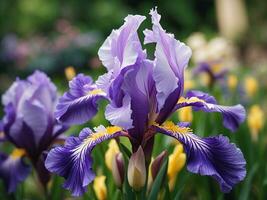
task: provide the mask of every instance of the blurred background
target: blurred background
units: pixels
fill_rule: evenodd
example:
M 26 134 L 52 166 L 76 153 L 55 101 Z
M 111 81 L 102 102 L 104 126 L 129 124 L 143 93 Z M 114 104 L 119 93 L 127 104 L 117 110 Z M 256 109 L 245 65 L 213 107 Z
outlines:
M 264 130 L 265 115 L 267 108 L 266 96 L 267 90 L 267 0 L 166 0 L 157 2 L 145 0 L 97 0 L 93 1 L 83 0 L 45 0 L 0 0 L 0 95 L 6 90 L 17 77 L 24 78 L 37 69 L 46 72 L 57 85 L 62 94 L 66 89 L 68 81 L 77 73 L 83 72 L 94 77 L 94 79 L 105 71 L 97 56 L 97 51 L 112 29 L 119 28 L 123 22 L 123 18 L 129 14 L 136 14 L 145 15 L 148 19 L 142 24 L 141 29 L 152 27 L 148 14 L 150 9 L 157 6 L 162 18 L 161 25 L 169 32 L 174 33 L 176 38 L 188 44 L 193 49 L 193 54 L 189 68 L 187 87 L 192 88 L 201 88 L 220 98 L 220 102 L 229 104 L 244 103 L 249 114 L 254 113 L 236 135 L 229 135 L 243 151 L 248 162 L 248 176 L 245 182 L 225 199 L 241 199 L 248 198 L 264 199 L 267 182 L 266 153 L 266 127 Z M 195 77 L 194 69 L 201 63 L 218 64 L 228 71 L 222 80 L 215 82 L 213 78 L 200 75 Z M 200 190 L 185 189 L 183 194 L 189 194 L 198 199 L 214 199 L 210 195 L 203 192 L 205 188 L 200 186 Z M 195 121 L 194 127 L 202 126 L 202 130 L 214 132 L 209 123 L 206 127 Z M 104 118 L 97 118 L 91 123 L 97 125 Z M 143 41 L 143 35 L 140 30 L 140 37 Z M 210 188 L 212 182 L 205 185 Z M 196 182 L 201 184 L 200 177 Z M 196 119 L 201 119 L 202 115 L 199 115 Z M 199 83 L 194 83 L 196 77 Z M 216 130 L 222 130 L 220 125 Z M 211 70 L 216 73 L 217 68 Z M 191 184 L 188 178 L 187 185 Z M 224 199 L 221 194 L 218 198 Z M 257 118 L 257 122 L 252 121 Z M 3 112 L 1 108 L 1 117 Z

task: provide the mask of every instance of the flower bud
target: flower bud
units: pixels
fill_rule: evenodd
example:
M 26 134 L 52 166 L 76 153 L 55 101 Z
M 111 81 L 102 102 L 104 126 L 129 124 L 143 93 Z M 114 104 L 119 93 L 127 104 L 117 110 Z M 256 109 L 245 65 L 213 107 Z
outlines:
M 248 124 L 253 141 L 255 141 L 255 143 L 258 139 L 258 135 L 260 130 L 263 128 L 264 124 L 264 114 L 262 110 L 259 106 L 260 105 L 254 105 L 250 108 L 247 119 L 248 120 Z
M 147 188 L 148 192 L 150 191 L 153 183 L 156 178 L 156 177 L 158 173 L 161 168 L 162 165 L 165 157 L 166 157 L 167 153 L 168 152 L 164 151 L 162 153 L 158 155 L 155 159 L 152 158 L 149 168 L 149 172 L 148 179 Z
M 121 187 L 124 180 L 124 174 L 125 170 L 123 157 L 122 153 L 119 153 L 115 155 L 112 161 L 112 173 L 115 183 L 118 187 Z
M 141 146 L 140 146 L 136 152 L 132 154 L 132 155 L 129 160 L 128 169 L 127 173 L 129 185 L 135 190 L 139 190 L 145 185 L 146 179 L 146 173 L 145 158 L 143 150 Z
M 227 82 L 228 86 L 229 89 L 233 91 L 236 89 L 238 82 L 237 76 L 233 75 L 229 75 L 228 78 Z
M 250 76 L 251 77 L 246 77 L 245 82 L 245 89 L 246 93 L 249 98 L 253 97 L 258 90 L 258 83 L 256 79 L 254 77 Z
M 173 191 L 175 184 L 177 175 L 183 167 L 185 165 L 186 157 L 185 153 L 183 151 L 183 146 L 179 143 L 175 148 L 173 152 L 169 157 L 169 160 L 167 173 L 169 182 L 168 181 L 170 191 Z
M 74 67 L 70 66 L 69 65 L 66 69 L 65 67 L 65 75 L 68 81 L 69 80 L 70 81 L 71 80 L 75 77 L 76 73 Z
M 160 170 L 163 163 L 165 156 L 166 158 L 167 153 L 168 152 L 164 151 L 158 155 L 152 163 L 151 168 L 151 173 L 153 180 L 155 180 L 157 175 Z
M 119 148 L 117 143 L 115 139 L 114 139 L 110 140 L 110 141 L 108 145 L 108 149 L 105 154 L 105 163 L 109 170 L 112 170 L 112 163 L 114 158 L 119 152 Z
M 192 122 L 193 118 L 192 109 L 191 107 L 183 107 L 185 108 L 180 108 L 178 112 L 179 120 L 183 122 Z
M 105 182 L 106 177 L 102 175 L 103 176 L 98 176 L 94 179 L 93 186 L 94 191 L 98 200 L 103 200 L 107 199 L 107 190 Z

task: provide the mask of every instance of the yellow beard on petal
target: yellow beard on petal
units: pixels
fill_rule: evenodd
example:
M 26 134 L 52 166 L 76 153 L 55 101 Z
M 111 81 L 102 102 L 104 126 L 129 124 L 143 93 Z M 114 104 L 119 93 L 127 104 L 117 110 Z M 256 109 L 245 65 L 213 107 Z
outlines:
M 21 157 L 25 155 L 26 155 L 26 151 L 23 149 L 15 148 L 17 149 L 15 149 L 12 151 L 11 156 L 13 159 L 16 159 Z
M 166 121 L 163 125 L 159 126 L 161 125 L 155 125 L 159 127 L 159 128 L 163 128 L 174 133 L 178 133 L 183 134 L 191 133 L 192 131 L 193 130 L 187 127 L 181 127 L 177 125 L 176 125 L 171 121 Z
M 178 104 L 183 103 L 189 103 L 187 104 L 191 103 L 195 103 L 199 102 L 206 103 L 205 101 L 196 97 L 187 98 L 181 97 L 180 98 L 178 101 Z
M 88 94 L 91 95 L 95 95 L 104 94 L 104 92 L 100 89 L 96 89 L 89 91 Z

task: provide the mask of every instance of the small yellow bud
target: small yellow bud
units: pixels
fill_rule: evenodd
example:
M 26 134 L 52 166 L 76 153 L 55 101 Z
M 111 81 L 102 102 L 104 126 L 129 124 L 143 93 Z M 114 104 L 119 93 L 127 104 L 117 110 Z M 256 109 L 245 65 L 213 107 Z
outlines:
M 203 87 L 204 86 L 206 87 L 210 85 L 212 80 L 211 79 L 210 75 L 206 73 L 201 73 L 200 75 L 201 83 L 203 83 Z
M 75 77 L 76 73 L 74 67 L 70 66 L 66 68 L 65 69 L 65 75 L 68 81 L 69 80 L 70 81 L 71 80 Z
M 116 155 L 117 154 L 120 152 L 119 149 L 118 145 L 115 139 L 114 139 L 110 140 L 110 141 L 108 145 L 108 149 L 105 154 L 105 163 L 109 170 L 112 170 L 112 161 Z
M 107 199 L 107 190 L 105 182 L 106 177 L 102 175 L 100 176 L 98 176 L 94 179 L 93 186 L 94 191 L 98 200 L 103 200 Z
M 132 154 L 132 155 L 129 160 L 128 169 L 127 173 L 129 185 L 135 190 L 137 191 L 141 189 L 145 184 L 146 180 L 146 173 L 145 158 L 143 150 L 141 146 L 140 146 L 136 152 Z
M 167 169 L 168 181 L 170 191 L 173 191 L 175 184 L 177 175 L 183 167 L 185 164 L 186 160 L 186 156 L 184 152 L 183 153 L 183 148 L 182 144 L 179 143 L 175 148 L 173 152 L 169 157 L 168 170 Z
M 191 107 L 182 107 L 184 108 L 180 108 L 178 112 L 179 120 L 183 122 L 192 122 L 193 118 L 192 109 Z
M 229 89 L 233 91 L 236 89 L 238 82 L 238 80 L 236 76 L 234 75 L 229 75 L 228 78 L 227 82 L 228 86 Z
M 248 96 L 249 97 L 253 97 L 253 96 L 258 90 L 258 84 L 257 80 L 253 77 L 247 77 L 245 80 L 245 89 L 246 93 Z
M 264 114 L 261 108 L 257 105 L 254 105 L 250 108 L 247 119 L 250 132 L 252 136 L 253 141 L 257 141 L 258 139 L 258 135 L 260 130 L 263 128 L 264 124 Z
M 223 64 L 221 63 L 213 63 L 215 64 L 211 64 L 211 69 L 214 74 L 218 74 L 222 72 L 223 70 Z

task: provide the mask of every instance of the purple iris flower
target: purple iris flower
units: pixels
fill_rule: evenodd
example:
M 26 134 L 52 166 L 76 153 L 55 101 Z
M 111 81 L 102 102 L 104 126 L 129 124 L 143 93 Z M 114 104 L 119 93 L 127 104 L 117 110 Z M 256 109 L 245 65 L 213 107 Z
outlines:
M 58 123 L 54 116 L 54 112 L 57 101 L 57 90 L 55 86 L 45 74 L 39 71 L 36 71 L 25 80 L 17 79 L 6 92 L 2 97 L 2 101 L 5 111 L 5 115 L 2 122 L 3 124 L 3 130 L 7 141 L 11 143 L 15 146 L 15 149 L 10 156 L 2 153 L 0 156 L 0 176 L 4 181 L 9 192 L 13 192 L 16 188 L 17 184 L 26 178 L 30 171 L 30 166 L 23 160 L 27 157 L 30 161 L 37 172 L 39 179 L 44 186 L 46 185 L 49 179 L 49 173 L 44 166 L 45 154 L 49 147 L 54 143 L 61 133 L 65 131 L 67 127 Z
M 64 188 L 71 190 L 74 196 L 82 195 L 86 191 L 87 185 L 93 181 L 95 174 L 92 169 L 93 162 L 91 154 L 94 147 L 105 140 L 121 136 L 128 137 L 131 142 L 133 153 L 141 145 L 144 150 L 147 162 L 150 158 L 155 134 L 159 133 L 176 138 L 183 144 L 187 155 L 187 167 L 190 172 L 211 176 L 218 181 L 223 192 L 229 192 L 235 184 L 243 180 L 246 174 L 246 162 L 240 150 L 225 137 L 221 135 L 202 138 L 193 133 L 186 122 L 175 124 L 166 119 L 180 107 L 191 106 L 196 110 L 222 113 L 224 126 L 234 132 L 245 118 L 245 110 L 241 105 L 231 106 L 218 105 L 214 97 L 199 91 L 190 91 L 183 97 L 184 83 L 184 71 L 188 64 L 191 54 L 190 48 L 183 43 L 175 39 L 174 35 L 167 33 L 160 25 L 160 15 L 153 8 L 150 13 L 152 20 L 152 30 L 145 30 L 145 44 L 152 43 L 156 44 L 155 52 L 153 60 L 148 59 L 146 53 L 143 49 L 138 37 L 137 31 L 145 16 L 131 15 L 126 17 L 123 25 L 118 29 L 113 31 L 100 48 L 98 53 L 100 59 L 107 70 L 107 74 L 101 75 L 94 84 L 90 77 L 80 74 L 70 82 L 70 90 L 60 98 L 56 113 L 58 119 L 64 123 L 71 124 L 79 124 L 90 120 L 97 112 L 97 103 L 101 98 L 109 101 L 105 111 L 105 117 L 114 126 L 106 127 L 101 125 L 93 130 L 86 128 L 81 131 L 79 137 L 69 137 L 66 141 L 64 146 L 56 147 L 49 152 L 45 164 L 48 170 L 65 178 Z
M 193 71 L 193 73 L 197 75 L 198 74 L 205 73 L 208 75 L 209 79 L 209 83 L 208 83 L 210 87 L 212 87 L 216 81 L 224 81 L 224 80 L 226 76 L 229 71 L 222 66 L 223 64 L 219 61 L 215 62 L 202 62 L 197 65 L 197 66 Z

